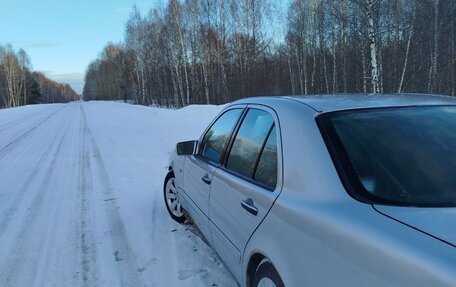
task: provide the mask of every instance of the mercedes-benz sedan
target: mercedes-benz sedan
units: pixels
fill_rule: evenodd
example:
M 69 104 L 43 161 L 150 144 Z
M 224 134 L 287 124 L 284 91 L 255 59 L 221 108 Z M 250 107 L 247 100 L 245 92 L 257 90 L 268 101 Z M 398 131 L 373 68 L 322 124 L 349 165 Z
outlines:
M 456 287 L 456 100 L 450 97 L 418 95 L 328 95 L 321 96 L 248 98 L 230 104 L 218 115 L 198 140 L 179 143 L 172 157 L 164 187 L 165 202 L 171 217 L 180 223 L 190 217 L 242 286 L 285 286 L 289 287 L 310 286 L 447 286 Z

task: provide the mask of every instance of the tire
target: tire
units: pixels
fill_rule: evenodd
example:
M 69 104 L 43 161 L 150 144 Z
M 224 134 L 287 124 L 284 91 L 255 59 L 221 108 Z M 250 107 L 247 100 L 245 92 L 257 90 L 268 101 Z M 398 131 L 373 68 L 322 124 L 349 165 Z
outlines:
M 284 287 L 284 285 L 278 273 L 272 264 L 268 261 L 265 261 L 261 262 L 256 271 L 254 276 L 253 287 Z
M 163 191 L 164 195 L 164 199 L 166 207 L 172 219 L 179 223 L 183 223 L 186 219 L 183 208 L 181 206 L 177 198 L 177 190 L 175 184 L 175 176 L 172 171 L 167 174 L 164 183 Z

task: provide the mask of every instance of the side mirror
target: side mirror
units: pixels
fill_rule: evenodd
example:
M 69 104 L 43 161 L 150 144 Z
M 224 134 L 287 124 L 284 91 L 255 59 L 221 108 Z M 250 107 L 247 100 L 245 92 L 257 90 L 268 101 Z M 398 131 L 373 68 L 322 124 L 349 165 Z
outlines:
M 178 156 L 179 155 L 192 155 L 196 153 L 198 141 L 194 140 L 195 141 L 178 142 L 176 148 Z

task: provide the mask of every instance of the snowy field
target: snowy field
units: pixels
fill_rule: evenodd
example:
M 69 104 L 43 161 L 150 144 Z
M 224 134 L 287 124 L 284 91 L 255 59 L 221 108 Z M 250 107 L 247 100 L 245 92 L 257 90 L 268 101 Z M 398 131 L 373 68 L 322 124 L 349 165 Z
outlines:
M 179 110 L 170 110 L 106 102 L 91 102 L 60 105 L 46 105 L 28 106 L 0 111 L 0 286 L 229 286 L 237 286 L 233 278 L 211 248 L 206 245 L 191 226 L 175 224 L 167 214 L 163 201 L 162 187 L 170 152 L 177 141 L 196 139 L 222 107 L 212 106 L 192 106 Z

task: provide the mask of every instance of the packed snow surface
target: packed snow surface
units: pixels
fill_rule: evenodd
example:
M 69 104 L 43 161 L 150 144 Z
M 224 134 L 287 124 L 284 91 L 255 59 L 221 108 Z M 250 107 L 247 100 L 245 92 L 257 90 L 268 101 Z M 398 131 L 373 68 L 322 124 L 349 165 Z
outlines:
M 179 225 L 171 220 L 164 205 L 162 187 L 170 152 L 178 141 L 197 139 L 203 130 L 222 107 L 218 106 L 191 106 L 178 110 L 159 109 L 112 102 L 76 102 L 68 104 L 28 106 L 0 111 L 0 286 L 230 286 L 236 286 L 234 279 L 214 252 L 190 225 Z

